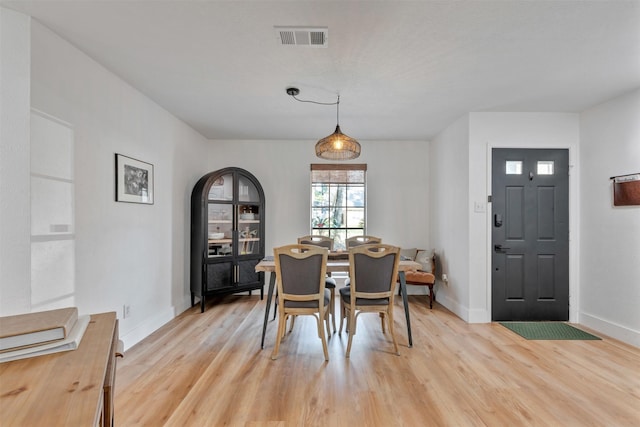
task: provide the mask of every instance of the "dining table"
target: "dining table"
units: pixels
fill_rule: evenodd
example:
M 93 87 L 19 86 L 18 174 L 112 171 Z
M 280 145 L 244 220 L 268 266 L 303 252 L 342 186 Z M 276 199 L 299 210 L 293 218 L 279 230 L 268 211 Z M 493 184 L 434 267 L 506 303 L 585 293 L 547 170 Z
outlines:
M 255 272 L 269 272 L 270 276 L 266 303 L 261 342 L 261 348 L 264 348 L 264 344 L 266 331 L 270 309 L 275 287 L 276 275 L 275 261 L 273 256 L 267 256 L 258 263 L 255 267 Z M 421 264 L 412 260 L 400 259 L 398 267 L 398 280 L 400 284 L 400 293 L 402 297 L 405 314 L 407 328 L 408 342 L 408 347 L 413 347 L 410 320 L 410 316 L 406 286 L 405 271 L 415 271 L 421 268 Z M 339 252 L 335 253 L 330 253 L 327 263 L 327 273 L 340 272 L 349 272 L 349 261 L 347 252 Z

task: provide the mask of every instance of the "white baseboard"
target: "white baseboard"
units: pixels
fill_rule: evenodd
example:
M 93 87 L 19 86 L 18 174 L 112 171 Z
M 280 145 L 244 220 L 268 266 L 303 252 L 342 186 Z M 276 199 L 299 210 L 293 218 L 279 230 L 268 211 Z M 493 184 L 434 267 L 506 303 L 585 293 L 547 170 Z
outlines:
M 484 309 L 468 309 L 469 314 L 468 316 L 469 318 L 468 323 L 491 323 L 491 313 Z
M 175 310 L 172 306 L 168 308 L 143 322 L 127 333 L 127 334 L 120 337 L 124 344 L 124 349 L 125 351 L 145 338 L 175 317 Z
M 466 322 L 469 322 L 469 312 L 468 308 L 463 306 L 456 301 L 449 298 L 442 292 L 440 293 L 436 293 L 437 298 L 437 302 L 455 314 L 459 317 Z
M 579 313 L 579 324 L 583 325 L 612 338 L 619 340 L 636 347 L 640 347 L 640 332 L 632 329 L 583 312 Z
M 175 305 L 174 308 L 174 317 L 175 317 L 187 310 L 191 308 L 191 305 L 190 294 L 186 294 L 188 295 L 185 295 L 181 303 L 182 304 Z M 198 301 L 196 301 L 196 306 L 198 303 Z

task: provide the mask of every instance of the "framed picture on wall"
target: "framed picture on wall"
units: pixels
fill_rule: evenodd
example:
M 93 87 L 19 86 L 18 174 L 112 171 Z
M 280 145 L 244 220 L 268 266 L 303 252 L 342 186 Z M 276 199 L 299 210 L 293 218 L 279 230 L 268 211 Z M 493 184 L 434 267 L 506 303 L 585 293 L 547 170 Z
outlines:
M 616 176 L 610 178 L 613 182 L 613 192 L 614 206 L 627 206 L 640 205 L 640 173 L 634 173 L 636 174 L 631 174 Z
M 115 155 L 116 171 L 116 196 L 115 200 L 119 202 L 124 202 L 150 204 L 154 204 L 154 172 L 153 165 L 151 164 L 116 153 Z

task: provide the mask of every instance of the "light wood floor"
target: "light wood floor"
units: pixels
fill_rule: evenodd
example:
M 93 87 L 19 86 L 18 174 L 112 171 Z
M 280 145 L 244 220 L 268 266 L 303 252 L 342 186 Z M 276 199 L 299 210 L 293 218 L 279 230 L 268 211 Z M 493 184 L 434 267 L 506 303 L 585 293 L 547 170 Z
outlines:
M 640 349 L 603 336 L 602 341 L 527 341 L 498 324 L 467 324 L 438 304 L 430 311 L 423 296 L 410 298 L 414 347 L 408 348 L 402 305 L 397 305 L 395 326 L 400 346 L 400 356 L 393 355 L 390 337 L 383 335 L 376 315 L 360 316 L 350 359 L 344 357 L 348 335 L 333 335 L 328 342 L 330 361 L 325 363 L 313 318 L 299 318 L 292 333 L 282 343 L 278 360 L 270 360 L 277 322 L 269 322 L 264 350 L 260 350 L 260 335 L 265 303 L 256 296 L 230 296 L 214 301 L 203 315 L 195 306 L 125 353 L 124 359 L 118 359 L 115 410 L 116 426 L 376 426 L 640 426 Z

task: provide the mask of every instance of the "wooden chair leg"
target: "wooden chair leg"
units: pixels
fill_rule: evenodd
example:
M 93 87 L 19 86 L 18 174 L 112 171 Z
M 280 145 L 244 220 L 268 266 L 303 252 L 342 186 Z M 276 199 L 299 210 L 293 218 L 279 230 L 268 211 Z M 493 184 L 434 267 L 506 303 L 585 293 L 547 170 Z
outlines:
M 323 320 L 324 324 L 326 327 L 327 334 L 327 338 L 330 338 L 331 336 L 330 319 L 330 309 L 331 308 L 327 307 L 325 309 L 325 315 L 323 316 Z
M 332 322 L 333 330 L 334 334 L 336 331 L 335 310 L 335 289 L 331 289 L 330 307 L 330 311 Z
M 317 319 L 317 323 L 318 331 L 320 338 L 322 342 L 323 350 L 325 358 L 325 361 L 328 361 L 329 359 L 327 344 L 324 332 L 324 327 L 323 323 L 326 323 L 326 314 L 323 316 L 321 312 L 316 319 Z M 328 329 L 328 322 L 326 325 Z
M 286 316 L 285 316 L 281 313 L 278 320 L 278 328 L 276 336 L 276 341 L 274 349 L 271 358 L 273 359 L 271 360 L 276 360 L 278 356 L 279 349 L 280 343 L 284 334 L 284 332 L 286 328 Z
M 352 342 L 353 336 L 354 336 L 356 332 L 356 328 L 357 316 L 353 311 L 349 310 L 346 310 L 349 312 L 349 316 L 347 322 L 347 326 L 349 334 L 348 344 L 346 352 L 346 358 L 350 358 L 350 353 Z
M 339 334 L 341 334 L 343 327 L 343 322 L 345 317 L 345 313 L 344 302 L 341 297 L 340 300 L 340 311 L 341 315 L 340 320 L 340 327 L 338 333 Z
M 388 314 L 387 318 L 389 323 L 388 327 L 391 335 L 396 355 L 400 355 L 399 353 L 397 341 L 395 334 L 394 326 L 393 321 L 394 323 L 393 316 L 393 307 L 389 306 L 387 314 Z
M 297 316 L 293 315 L 294 316 L 288 316 L 286 317 L 291 317 L 291 320 L 289 329 L 288 333 L 291 333 L 293 329 L 295 321 L 295 320 Z M 285 325 L 285 329 L 286 331 L 286 327 Z

